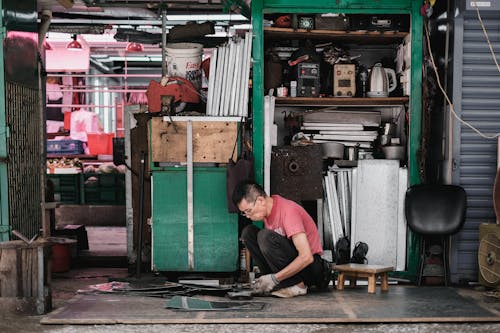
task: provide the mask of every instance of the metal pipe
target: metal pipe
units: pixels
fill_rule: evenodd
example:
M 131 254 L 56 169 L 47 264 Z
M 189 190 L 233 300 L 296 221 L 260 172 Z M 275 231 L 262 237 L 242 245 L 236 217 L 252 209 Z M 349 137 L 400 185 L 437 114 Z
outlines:
M 111 90 L 101 89 L 89 89 L 91 90 L 85 89 L 61 89 L 60 92 L 78 92 L 82 93 L 93 92 L 99 92 L 112 93 L 114 92 L 119 93 L 138 92 L 146 92 L 146 89 L 115 89 Z
M 93 108 L 114 108 L 118 106 L 116 105 L 103 105 L 85 104 L 46 104 L 47 107 L 62 107 L 60 108 L 69 107 L 76 108 L 80 107 Z
M 192 120 L 187 120 L 187 135 L 186 139 L 187 159 L 187 210 L 188 250 L 188 266 L 190 271 L 194 270 L 194 206 L 193 199 L 194 201 L 193 186 L 193 139 L 192 135 L 193 133 Z
M 161 47 L 162 51 L 162 77 L 165 77 L 167 74 L 166 53 L 167 37 L 167 27 L 166 29 L 167 23 L 167 11 L 164 7 L 164 9 L 162 9 L 162 43 Z
M 140 167 L 139 180 L 140 184 L 139 191 L 139 212 L 138 229 L 137 240 L 138 238 L 136 253 L 137 253 L 136 258 L 136 277 L 139 277 L 141 273 L 142 259 L 142 239 L 143 217 L 143 212 L 144 190 L 144 184 L 145 162 L 145 152 L 142 150 L 140 154 Z
M 97 77 L 109 77 L 130 78 L 134 77 L 143 78 L 157 78 L 162 76 L 159 74 L 76 74 L 78 73 L 72 74 L 52 74 L 48 73 L 46 77 L 82 77 L 86 78 Z

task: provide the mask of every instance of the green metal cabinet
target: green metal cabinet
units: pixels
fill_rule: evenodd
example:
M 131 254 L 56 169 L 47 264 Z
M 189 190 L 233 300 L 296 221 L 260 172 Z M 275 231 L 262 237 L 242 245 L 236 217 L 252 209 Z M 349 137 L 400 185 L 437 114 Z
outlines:
M 154 270 L 163 271 L 230 272 L 236 271 L 238 267 L 239 250 L 238 237 L 238 214 L 228 214 L 226 199 L 226 167 L 194 167 L 193 174 L 193 234 L 194 250 L 193 254 L 194 266 L 189 266 L 188 250 L 187 181 L 187 169 L 183 167 L 170 167 L 163 170 L 153 171 L 152 180 L 152 242 L 153 254 L 152 261 Z
M 299 0 L 253 0 L 252 5 L 252 20 L 254 36 L 252 55 L 253 59 L 253 98 L 252 102 L 253 122 L 253 139 L 255 170 L 256 179 L 261 182 L 263 178 L 264 154 L 264 118 L 263 114 L 264 106 L 264 33 L 263 22 L 264 14 L 273 13 L 335 13 L 358 14 L 409 14 L 411 18 L 411 45 L 412 49 L 411 72 L 410 114 L 409 125 L 409 163 L 410 185 L 419 183 L 419 170 L 417 158 L 417 152 L 420 146 L 421 128 L 421 116 L 422 76 L 421 71 L 422 59 L 423 19 L 420 14 L 421 2 L 408 0 L 376 0 L 372 1 L 356 0 L 317 0 L 309 3 Z M 403 277 L 415 279 L 418 263 L 418 237 L 410 232 L 408 243 L 408 250 L 407 271 L 398 273 Z

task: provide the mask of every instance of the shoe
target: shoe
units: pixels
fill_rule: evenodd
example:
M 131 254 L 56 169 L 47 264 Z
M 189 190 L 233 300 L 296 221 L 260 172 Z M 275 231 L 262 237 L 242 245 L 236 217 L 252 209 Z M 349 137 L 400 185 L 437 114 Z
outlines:
M 271 294 L 274 296 L 282 298 L 289 298 L 297 296 L 299 296 L 307 294 L 307 286 L 304 288 L 297 286 L 299 285 L 296 285 L 289 287 L 277 290 L 278 291 L 273 291 Z

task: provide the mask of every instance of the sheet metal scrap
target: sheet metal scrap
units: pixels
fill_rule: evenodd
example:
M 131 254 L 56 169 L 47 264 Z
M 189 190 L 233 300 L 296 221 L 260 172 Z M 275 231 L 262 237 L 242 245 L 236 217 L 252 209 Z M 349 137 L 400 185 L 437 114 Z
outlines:
M 224 301 L 210 301 L 191 297 L 181 296 L 175 296 L 168 300 L 165 305 L 165 308 L 174 309 L 182 311 L 260 311 L 264 309 L 266 303 L 258 302 L 246 302 Z
M 85 289 L 76 291 L 77 293 L 84 294 L 99 294 L 103 293 L 110 294 L 108 293 L 136 296 L 144 296 L 164 298 L 169 298 L 178 295 L 184 296 L 199 295 L 204 295 L 223 296 L 228 292 L 232 291 L 232 287 L 216 287 L 176 283 L 168 281 L 161 285 L 152 284 L 132 286 L 128 283 L 113 281 L 107 283 L 92 285 Z

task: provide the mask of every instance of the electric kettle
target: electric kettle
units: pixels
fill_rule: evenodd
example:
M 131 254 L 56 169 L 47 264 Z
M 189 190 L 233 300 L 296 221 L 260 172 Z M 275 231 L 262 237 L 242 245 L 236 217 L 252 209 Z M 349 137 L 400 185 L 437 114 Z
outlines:
M 381 63 L 376 63 L 372 68 L 370 72 L 368 80 L 369 84 L 369 90 L 367 93 L 367 97 L 388 97 L 389 93 L 396 89 L 397 82 L 396 75 L 394 70 L 389 68 L 384 68 Z

